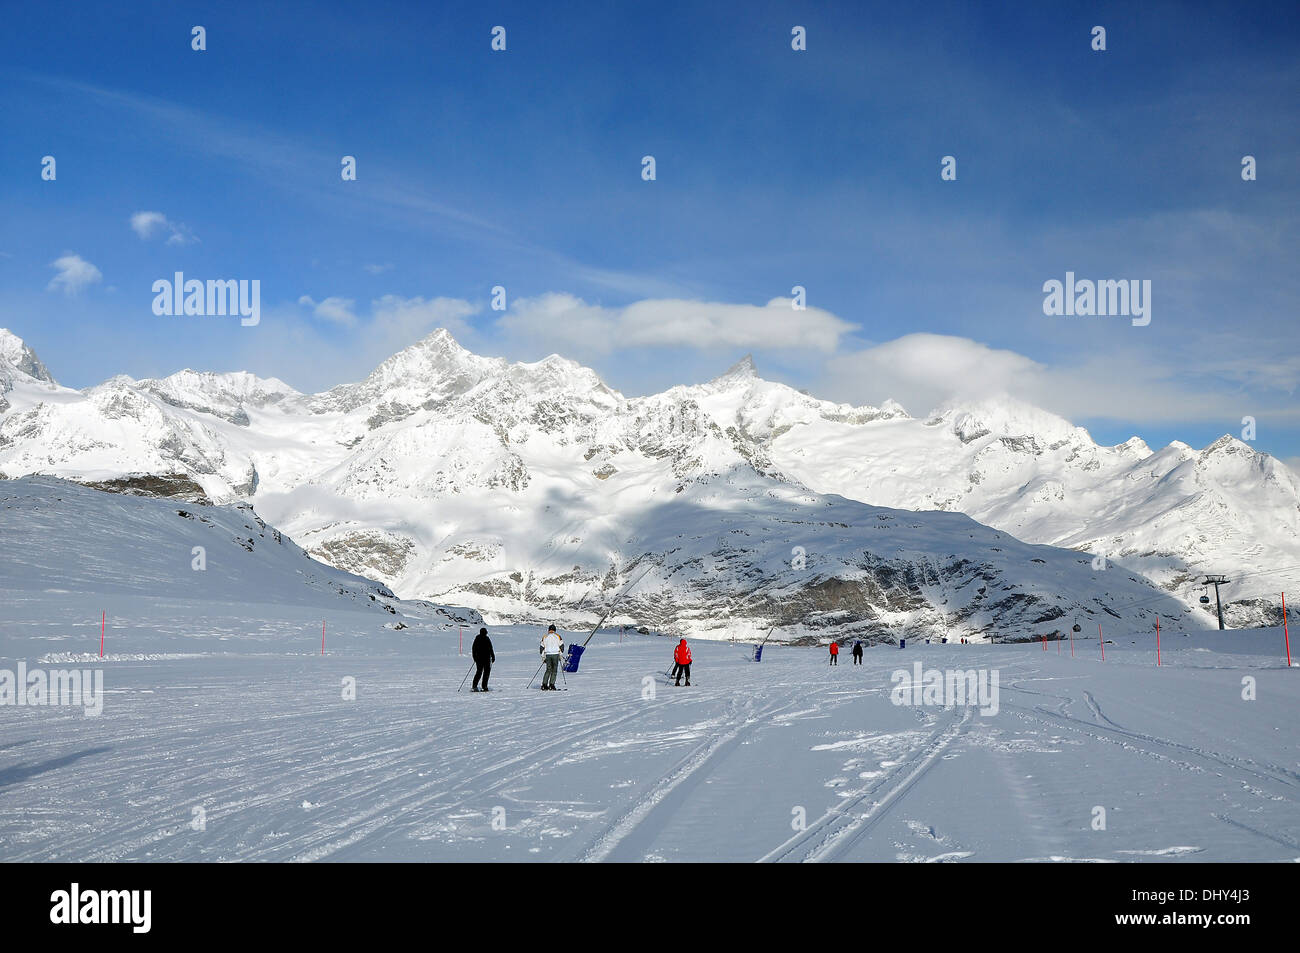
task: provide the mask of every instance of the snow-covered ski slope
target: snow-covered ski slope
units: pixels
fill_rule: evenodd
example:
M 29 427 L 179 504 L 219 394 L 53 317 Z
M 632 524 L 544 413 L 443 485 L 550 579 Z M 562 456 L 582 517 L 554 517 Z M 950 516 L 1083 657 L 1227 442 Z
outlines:
M 312 627 L 235 607 L 202 623 L 235 639 L 194 641 L 188 619 L 153 616 L 109 629 L 106 660 L 97 661 L 98 623 L 85 606 L 38 623 L 7 602 L 0 612 L 0 666 L 100 668 L 105 674 L 103 714 L 85 718 L 80 708 L 0 707 L 0 861 L 203 860 L 686 861 L 1288 861 L 1300 859 L 1300 708 L 1292 672 L 1282 668 L 1280 630 L 1165 638 L 1158 669 L 1151 639 L 1116 638 L 1101 662 L 1097 638 L 1064 646 L 924 644 L 868 649 L 864 666 L 828 668 L 824 650 L 770 645 L 757 665 L 740 644 L 696 642 L 692 688 L 667 685 L 670 639 L 606 632 L 595 637 L 566 693 L 524 688 L 538 664 L 536 627 L 494 631 L 497 659 L 489 695 L 455 691 L 470 662 L 457 654 L 457 632 L 389 633 L 386 640 L 347 638 L 322 658 Z M 893 705 L 891 674 L 919 662 L 928 669 L 993 670 L 999 674 L 998 710 Z M 1247 675 L 1258 683 L 1255 701 L 1241 697 Z M 343 698 L 347 679 L 355 680 L 356 700 Z
M 265 523 L 248 504 L 210 506 L 98 491 L 54 478 L 37 477 L 0 483 L 0 596 L 11 611 L 20 611 L 35 624 L 62 619 L 71 606 L 108 613 L 116 627 L 165 618 L 200 641 L 210 637 L 200 622 L 210 612 L 220 615 L 236 604 L 261 613 L 316 618 L 318 630 L 324 614 L 355 612 L 372 629 L 381 631 L 400 622 L 410 625 L 477 625 L 482 619 L 474 610 L 398 600 L 385 586 L 316 561 L 279 530 Z M 257 633 L 240 631 L 229 637 L 256 641 Z
M 691 688 L 667 685 L 672 638 L 600 632 L 562 693 L 529 690 L 542 626 L 492 628 L 498 660 L 488 695 L 456 692 L 470 664 L 457 650 L 478 628 L 474 613 L 389 598 L 381 587 L 316 563 L 247 510 L 124 496 L 40 478 L 0 483 L 0 691 L 21 671 L 102 673 L 102 713 L 87 717 L 84 705 L 0 705 L 0 860 L 870 860 L 1173 859 L 1280 860 L 1300 858 L 1297 670 L 1282 669 L 1280 631 L 1162 633 L 1162 668 L 1144 618 L 1106 619 L 1107 660 L 1102 663 L 1094 624 L 1074 643 L 999 645 L 924 644 L 869 648 L 865 665 L 828 668 L 825 647 L 766 646 L 763 663 L 747 662 L 750 645 L 695 640 Z M 998 672 L 998 712 L 892 704 L 893 673 L 919 662 L 927 669 Z M 763 633 L 738 618 L 729 633 L 747 644 Z M 193 569 L 195 540 L 206 547 L 206 570 Z M 1242 699 L 1244 676 L 1257 680 L 1255 701 Z M 1098 807 L 1106 810 L 1106 830 L 1092 829 Z

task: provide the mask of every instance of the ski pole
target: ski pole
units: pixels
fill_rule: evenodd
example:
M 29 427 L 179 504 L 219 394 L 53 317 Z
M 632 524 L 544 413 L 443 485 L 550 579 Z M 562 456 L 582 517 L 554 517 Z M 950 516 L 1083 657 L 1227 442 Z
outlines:
M 531 683 L 537 676 L 537 675 L 541 670 L 545 663 L 544 658 L 542 662 L 527 683 L 526 688 L 531 687 Z
M 457 690 L 458 694 L 461 690 L 465 682 L 468 678 L 470 673 L 475 667 L 475 663 L 471 663 L 471 664 Z

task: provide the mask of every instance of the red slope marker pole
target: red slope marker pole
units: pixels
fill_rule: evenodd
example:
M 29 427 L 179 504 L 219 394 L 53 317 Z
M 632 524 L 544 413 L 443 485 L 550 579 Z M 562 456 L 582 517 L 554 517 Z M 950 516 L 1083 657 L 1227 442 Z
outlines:
M 1043 651 L 1047 651 L 1046 650 L 1045 636 L 1040 636 L 1040 639 Z
M 325 653 L 325 642 L 326 622 L 324 619 L 322 622 L 322 632 L 321 653 L 322 657 Z
M 1104 637 L 1102 633 L 1102 628 L 1100 623 L 1098 627 L 1099 631 L 1099 641 L 1101 649 L 1101 658 L 1104 663 Z
M 1160 641 L 1159 628 L 1159 621 L 1157 616 L 1156 623 L 1156 631 L 1157 653 L 1157 665 L 1160 666 L 1161 664 Z
M 104 653 L 104 636 L 106 624 L 106 610 L 102 611 L 101 626 L 101 638 L 100 657 L 102 660 Z
M 1283 622 L 1284 626 L 1284 636 L 1286 648 L 1287 666 L 1291 668 L 1291 660 L 1289 648 L 1289 633 L 1286 613 L 1285 596 L 1283 591 L 1282 596 Z
M 1074 658 L 1075 656 L 1072 634 L 1073 630 L 1071 628 L 1069 636 L 1071 648 L 1071 657 Z

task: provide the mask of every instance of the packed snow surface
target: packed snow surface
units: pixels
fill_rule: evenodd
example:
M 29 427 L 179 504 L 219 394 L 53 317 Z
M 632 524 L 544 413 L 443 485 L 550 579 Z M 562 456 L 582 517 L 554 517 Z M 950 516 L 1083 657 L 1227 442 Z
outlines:
M 493 629 L 497 659 L 489 694 L 456 691 L 468 667 L 457 630 L 419 625 L 396 633 L 359 608 L 333 612 L 324 657 L 317 620 L 300 607 L 237 606 L 194 613 L 161 600 L 115 605 L 100 662 L 98 598 L 50 599 L 0 606 L 0 665 L 103 671 L 103 713 L 88 718 L 79 707 L 0 707 L 0 861 L 232 860 L 659 861 L 1290 861 L 1300 859 L 1300 703 L 1278 630 L 1166 637 L 1157 669 L 1153 637 L 1116 632 L 1102 663 L 1098 638 L 1046 646 L 933 644 L 870 648 L 857 668 L 846 651 L 831 669 L 824 649 L 769 645 L 755 664 L 747 644 L 696 642 L 691 687 L 672 687 L 665 676 L 674 639 L 606 631 L 596 635 L 564 692 L 537 691 L 539 626 Z M 893 704 L 894 672 L 926 669 L 998 672 L 997 709 Z M 1256 682 L 1255 700 L 1243 699 L 1245 678 Z

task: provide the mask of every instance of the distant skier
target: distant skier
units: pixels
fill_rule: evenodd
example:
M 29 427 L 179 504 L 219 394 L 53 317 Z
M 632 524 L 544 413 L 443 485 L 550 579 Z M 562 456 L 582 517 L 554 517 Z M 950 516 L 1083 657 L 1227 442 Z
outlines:
M 487 632 L 486 628 L 481 628 L 479 633 L 472 643 L 471 653 L 476 669 L 471 691 L 475 692 L 479 691 L 480 678 L 483 692 L 489 691 L 488 682 L 490 676 L 491 666 L 495 661 L 493 646 Z
M 541 686 L 541 690 L 556 690 L 556 678 L 563 649 L 563 642 L 556 633 L 555 625 L 550 625 L 547 633 L 541 641 L 538 652 L 544 656 L 545 668 Z
M 832 640 L 829 647 L 830 651 L 830 665 L 837 666 L 837 663 L 839 651 L 838 641 Z
M 862 664 L 863 654 L 863 647 L 861 641 L 857 640 L 854 644 L 852 652 L 853 658 L 853 664 L 858 665 Z
M 674 661 L 676 666 L 674 670 L 675 686 L 681 686 L 682 675 L 685 674 L 685 686 L 690 687 L 690 668 L 692 661 L 692 657 L 690 649 L 685 638 L 682 638 L 674 652 Z

